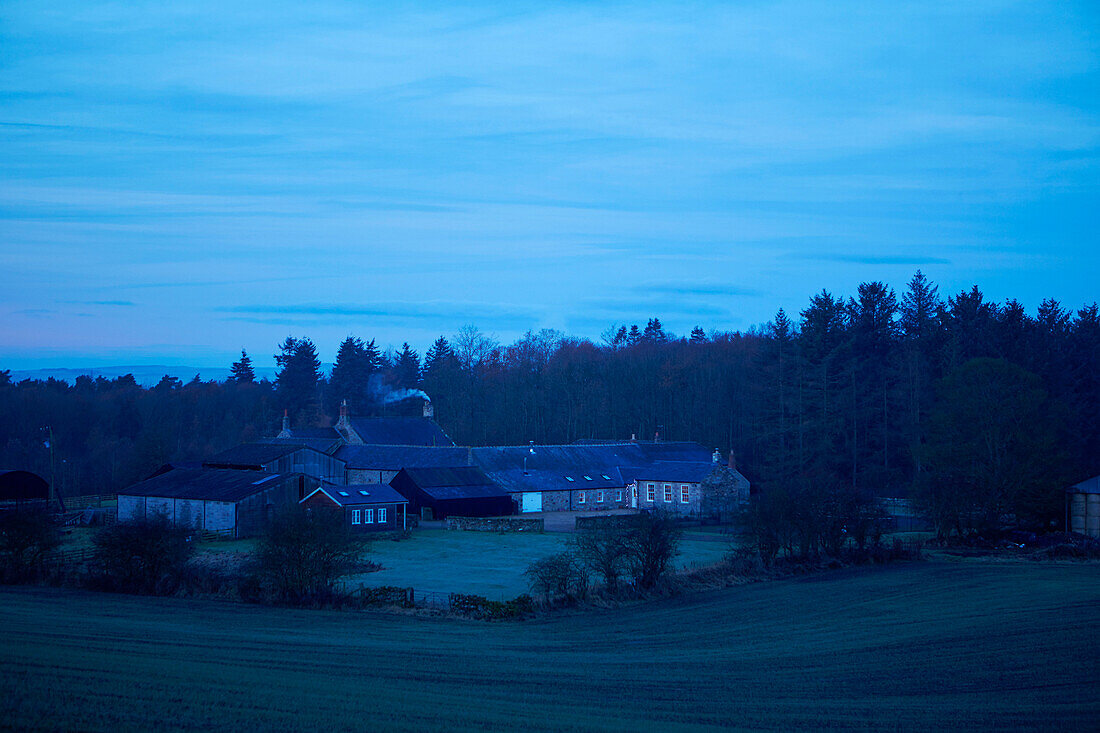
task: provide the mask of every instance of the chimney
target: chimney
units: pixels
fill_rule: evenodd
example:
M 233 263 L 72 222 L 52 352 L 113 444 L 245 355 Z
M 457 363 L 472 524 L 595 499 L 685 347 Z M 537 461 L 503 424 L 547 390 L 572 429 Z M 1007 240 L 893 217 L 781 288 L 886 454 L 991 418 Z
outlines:
M 427 419 L 434 419 L 434 408 L 430 400 L 425 399 L 423 406 L 423 417 Z
M 635 433 L 633 433 L 632 432 L 630 441 L 633 443 L 633 442 L 637 442 Z
M 712 463 L 716 465 L 720 462 L 721 454 L 716 448 L 712 456 Z
M 653 442 L 655 443 L 659 442 L 660 438 L 660 432 L 663 427 L 664 426 L 658 425 L 655 431 L 654 439 Z
M 733 450 L 731 449 L 729 453 L 728 463 L 728 467 L 732 470 L 737 470 L 736 462 Z
M 342 434 L 346 434 L 350 427 L 347 404 L 345 398 L 341 403 L 339 411 L 339 417 L 335 427 L 336 430 Z
M 282 418 L 282 426 L 280 435 L 277 437 L 290 437 L 290 423 L 288 415 L 288 411 L 284 408 L 284 414 Z

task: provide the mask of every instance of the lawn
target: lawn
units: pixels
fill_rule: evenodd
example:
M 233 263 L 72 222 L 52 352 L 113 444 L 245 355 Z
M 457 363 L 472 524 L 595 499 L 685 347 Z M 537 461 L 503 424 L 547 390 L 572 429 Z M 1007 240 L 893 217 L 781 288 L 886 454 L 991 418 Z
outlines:
M 383 570 L 351 578 L 350 584 L 391 585 L 414 588 L 419 592 L 451 593 L 458 592 L 478 594 L 496 600 L 505 600 L 530 591 L 524 573 L 529 563 L 565 549 L 568 535 L 556 533 L 499 533 L 420 529 L 408 540 L 374 542 L 369 557 L 383 566 Z M 676 560 L 678 566 L 709 564 L 720 560 L 730 547 L 726 542 L 686 535 L 681 544 L 681 553 Z
M 303 611 L 214 602 L 145 598 L 38 588 L 0 588 L 0 698 L 5 716 L 0 727 L 23 729 L 392 729 L 661 730 L 745 727 L 783 730 L 805 728 L 1093 730 L 1100 711 L 1100 668 L 1095 633 L 1100 623 L 1100 566 L 1031 563 L 929 563 L 846 570 L 809 578 L 762 583 L 607 611 L 576 613 L 522 622 L 496 624 L 359 612 Z

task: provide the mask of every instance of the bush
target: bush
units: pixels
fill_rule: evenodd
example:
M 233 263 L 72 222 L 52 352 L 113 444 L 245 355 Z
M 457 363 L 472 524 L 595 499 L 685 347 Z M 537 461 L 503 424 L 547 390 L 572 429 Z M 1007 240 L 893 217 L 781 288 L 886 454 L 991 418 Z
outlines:
M 365 543 L 351 532 L 338 512 L 307 512 L 296 507 L 274 517 L 260 541 L 256 557 L 256 580 L 245 584 L 245 591 L 273 601 L 296 604 L 330 601 L 336 596 L 336 581 L 360 568 Z
M 545 604 L 549 605 L 554 600 L 582 600 L 587 594 L 589 579 L 585 566 L 573 552 L 563 552 L 534 561 L 525 572 L 533 591 L 542 595 Z
M 643 589 L 653 588 L 669 569 L 673 559 L 679 553 L 679 544 L 682 533 L 678 527 L 674 516 L 665 512 L 650 511 L 638 514 L 627 531 L 624 539 L 627 561 L 631 568 L 636 587 Z
M 179 588 L 187 562 L 193 554 L 194 544 L 187 529 L 174 526 L 163 515 L 147 519 L 113 525 L 99 530 L 93 538 L 95 557 L 99 572 L 93 581 L 105 589 L 124 592 L 165 595 L 173 593 Z
M 11 583 L 29 581 L 40 574 L 43 558 L 60 544 L 60 536 L 57 525 L 47 512 L 39 510 L 11 511 L 0 514 L 0 582 Z
M 508 601 L 492 601 L 481 596 L 452 593 L 449 597 L 449 607 L 452 613 L 458 614 L 484 620 L 497 620 L 521 618 L 530 614 L 534 611 L 534 601 L 529 595 L 522 595 Z

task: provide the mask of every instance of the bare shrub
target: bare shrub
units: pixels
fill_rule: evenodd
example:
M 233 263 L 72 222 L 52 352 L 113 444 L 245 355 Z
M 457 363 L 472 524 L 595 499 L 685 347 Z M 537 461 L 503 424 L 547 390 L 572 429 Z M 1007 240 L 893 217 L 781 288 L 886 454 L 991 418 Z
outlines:
M 366 544 L 349 530 L 340 514 L 333 512 L 309 512 L 294 508 L 273 518 L 261 539 L 256 554 L 256 581 L 246 583 L 245 595 L 251 597 L 255 594 L 272 601 L 296 604 L 331 600 L 335 595 L 337 581 L 359 567 Z
M 99 530 L 93 538 L 96 563 L 99 571 L 93 578 L 93 583 L 109 590 L 134 593 L 173 594 L 179 585 L 186 564 L 194 552 L 194 544 L 187 529 L 175 526 L 161 515 L 142 520 L 117 524 Z
M 562 552 L 538 560 L 529 565 L 525 572 L 532 590 L 536 593 L 542 595 L 544 603 L 548 605 L 555 600 L 581 600 L 587 595 L 589 580 L 585 566 L 573 552 Z
M 60 535 L 57 525 L 49 513 L 41 510 L 29 510 L 27 511 L 11 511 L 0 514 L 0 582 L 24 582 L 32 579 L 39 573 L 43 558 L 60 544 Z

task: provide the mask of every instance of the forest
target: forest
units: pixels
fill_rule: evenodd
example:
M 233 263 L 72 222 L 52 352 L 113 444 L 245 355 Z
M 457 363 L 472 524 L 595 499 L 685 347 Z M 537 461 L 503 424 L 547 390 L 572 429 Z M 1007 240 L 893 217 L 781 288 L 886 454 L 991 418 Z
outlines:
M 1033 526 L 1054 526 L 1060 519 L 1063 486 L 1100 473 L 1100 313 L 1095 303 L 1074 310 L 1048 298 L 1031 314 L 1018 301 L 990 302 L 977 287 L 946 297 L 919 271 L 900 293 L 882 282 L 863 282 L 850 297 L 821 291 L 796 315 L 780 310 L 766 326 L 745 332 L 693 330 L 685 337 L 666 332 L 657 316 L 643 326 L 614 324 L 598 343 L 549 330 L 529 333 L 507 346 L 472 325 L 436 340 L 422 357 L 405 343 L 400 351 L 384 353 L 371 341 L 349 335 L 341 344 L 331 374 L 323 374 L 313 341 L 292 335 L 276 347 L 277 379 L 256 381 L 250 356 L 243 352 L 227 382 L 164 380 L 144 389 L 132 377 L 14 382 L 0 370 L 0 467 L 31 470 L 54 480 L 62 496 L 115 492 L 168 462 L 195 461 L 237 443 L 276 433 L 285 409 L 295 425 L 329 425 L 345 399 L 353 415 L 419 414 L 418 389 L 430 395 L 438 423 L 460 445 L 566 443 L 581 439 L 693 440 L 732 454 L 756 491 L 819 491 L 831 487 L 881 496 L 912 496 L 944 525 L 962 529 L 1009 516 Z

